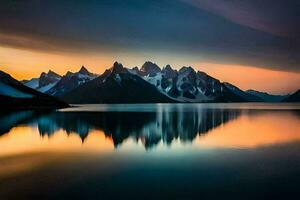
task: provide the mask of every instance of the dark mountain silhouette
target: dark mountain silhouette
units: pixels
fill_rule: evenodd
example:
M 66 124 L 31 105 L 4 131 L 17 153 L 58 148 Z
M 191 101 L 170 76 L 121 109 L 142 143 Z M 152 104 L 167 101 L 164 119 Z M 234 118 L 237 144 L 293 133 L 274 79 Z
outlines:
M 0 70 L 0 103 L 1 101 L 0 108 L 3 109 L 28 109 L 55 108 L 59 108 L 68 107 L 67 104 L 55 98 L 42 93 L 35 90 L 24 85 L 4 72 Z
M 300 89 L 298 90 L 297 91 L 281 101 L 284 102 L 300 102 Z

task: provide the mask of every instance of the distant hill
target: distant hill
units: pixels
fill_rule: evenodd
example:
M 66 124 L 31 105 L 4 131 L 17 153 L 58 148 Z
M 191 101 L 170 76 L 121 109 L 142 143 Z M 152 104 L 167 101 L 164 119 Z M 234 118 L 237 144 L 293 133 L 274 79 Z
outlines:
M 246 100 L 246 101 L 251 102 L 262 102 L 265 100 L 259 96 L 255 95 L 252 94 L 244 91 L 233 85 L 229 83 L 225 82 L 224 85 L 232 91 L 232 92 Z
M 282 102 L 300 102 L 300 89 L 298 90 L 294 93 L 282 100 Z
M 288 95 L 274 95 L 264 92 L 262 92 L 254 90 L 248 90 L 245 92 L 254 96 L 256 96 L 262 99 L 263 99 L 264 102 L 281 102 L 283 99 L 288 97 Z
M 2 110 L 11 109 L 30 109 L 53 108 L 60 108 L 67 107 L 69 105 L 55 98 L 42 93 L 23 85 L 22 83 L 13 78 L 8 74 L 0 70 L 0 107 Z

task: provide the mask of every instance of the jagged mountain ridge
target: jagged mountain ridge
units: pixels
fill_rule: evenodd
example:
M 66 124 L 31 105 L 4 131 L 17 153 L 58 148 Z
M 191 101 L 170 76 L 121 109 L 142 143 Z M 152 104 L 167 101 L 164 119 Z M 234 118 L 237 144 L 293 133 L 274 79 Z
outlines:
M 89 72 L 83 65 L 78 72 L 70 72 L 68 71 L 64 76 L 60 76 L 60 75 L 50 70 L 46 73 L 42 72 L 39 78 L 33 78 L 30 80 L 25 80 L 21 81 L 23 84 L 29 87 L 52 96 L 59 96 L 73 89 L 74 89 L 80 85 L 85 83 L 97 77 L 99 75 Z
M 81 85 L 90 81 L 96 78 L 99 75 L 89 72 L 83 65 L 79 71 L 75 73 L 71 72 L 68 71 L 54 86 L 45 92 L 47 94 L 54 96 L 60 96 L 76 88 Z
M 282 102 L 300 102 L 300 89 L 298 90 L 294 93 L 283 99 Z
M 138 85 L 133 85 L 132 81 L 139 77 L 156 88 L 157 92 L 164 96 L 163 102 L 185 102 L 189 103 L 208 102 L 273 102 L 281 96 L 276 96 L 261 92 L 244 91 L 237 87 L 229 83 L 221 81 L 209 75 L 202 71 L 196 71 L 191 67 L 184 66 L 178 70 L 174 69 L 169 65 L 167 65 L 161 69 L 157 64 L 147 61 L 140 68 L 136 67 L 131 69 L 123 67 L 120 63 L 116 62 L 112 68 L 107 70 L 99 76 L 88 71 L 84 66 L 77 73 L 68 72 L 51 88 L 44 93 L 60 97 L 67 100 L 71 103 L 99 103 L 99 101 L 103 103 L 148 102 L 160 102 L 149 96 L 142 101 L 138 96 L 137 91 L 141 91 L 145 96 L 145 92 L 138 89 Z M 126 91 L 113 91 L 117 88 L 111 83 L 114 81 L 106 82 L 100 82 L 107 79 L 115 80 L 119 85 L 123 77 L 127 82 L 122 86 Z M 91 98 L 83 95 L 71 100 L 68 95 L 75 97 L 73 94 L 77 91 L 83 90 L 83 88 L 91 93 Z M 95 79 L 99 80 L 97 85 L 102 87 L 100 95 L 98 91 L 100 89 L 86 84 Z M 94 88 L 94 95 L 89 87 Z M 271 98 L 266 98 L 266 95 L 259 94 L 266 94 Z M 107 78 L 113 75 L 114 73 L 114 78 Z M 146 88 L 145 82 L 142 83 Z M 107 94 L 103 94 L 105 90 Z M 131 82 L 127 80 L 132 79 Z M 82 88 L 79 90 L 76 88 Z
M 108 70 L 106 70 L 103 74 L 91 81 L 78 87 L 75 89 L 62 95 L 61 98 L 66 101 L 72 103 L 157 103 L 176 102 L 158 91 L 155 87 L 147 82 L 137 75 L 131 73 L 119 63 L 115 62 L 112 68 Z
M 233 91 L 223 83 L 205 73 L 200 71 L 196 72 L 192 67 L 183 67 L 177 71 L 175 70 L 169 65 L 161 69 L 154 63 L 147 61 L 140 69 L 136 68 L 131 69 L 130 72 L 136 74 L 140 76 L 145 80 L 155 86 L 161 92 L 171 98 L 176 100 L 180 102 L 235 102 L 254 101 L 255 98 L 246 98 L 250 96 L 244 92 L 240 90 L 243 95 L 238 94 Z
M 26 86 L 44 93 L 53 87 L 61 78 L 61 76 L 60 75 L 56 73 L 51 70 L 49 70 L 46 74 L 45 72 L 41 73 L 41 74 L 39 78 L 33 78 L 30 80 L 26 80 L 20 81 Z

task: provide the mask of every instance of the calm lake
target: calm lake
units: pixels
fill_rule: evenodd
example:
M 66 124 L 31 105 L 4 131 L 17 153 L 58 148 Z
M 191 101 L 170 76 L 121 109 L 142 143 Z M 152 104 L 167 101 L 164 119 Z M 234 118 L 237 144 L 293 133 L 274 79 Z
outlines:
M 0 199 L 28 199 L 32 198 L 49 199 L 188 199 L 220 199 L 262 199 L 300 197 L 300 104 L 268 104 L 256 103 L 254 104 L 179 104 L 83 105 L 58 111 L 46 112 L 23 111 L 0 114 Z

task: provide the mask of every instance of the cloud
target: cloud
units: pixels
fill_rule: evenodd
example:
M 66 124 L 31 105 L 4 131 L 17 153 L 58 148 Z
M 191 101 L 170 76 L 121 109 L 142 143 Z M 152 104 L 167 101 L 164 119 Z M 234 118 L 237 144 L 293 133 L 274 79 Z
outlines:
M 0 46 L 58 53 L 62 52 L 89 53 L 102 54 L 106 52 L 114 53 L 121 52 L 140 53 L 149 52 L 166 55 L 170 54 L 185 57 L 190 57 L 193 61 L 198 60 L 222 63 L 253 65 L 276 70 L 300 72 L 300 61 L 299 26 L 294 24 L 300 18 L 296 14 L 291 0 L 284 1 L 286 5 L 280 1 L 270 1 L 264 0 L 260 1 L 216 0 L 176 0 L 172 1 L 166 0 L 155 1 L 151 0 L 104 0 L 100 1 L 92 0 L 87 1 L 79 0 L 53 0 L 49 1 L 33 0 L 25 1 L 0 1 Z
M 289 37 L 299 40 L 300 34 L 300 29 L 298 25 L 300 18 L 299 14 L 299 10 L 300 2 L 296 0 L 287 0 L 283 1 L 273 0 L 247 0 L 243 1 L 239 0 L 182 0 L 182 1 L 221 16 L 233 22 L 256 29 L 280 36 Z

